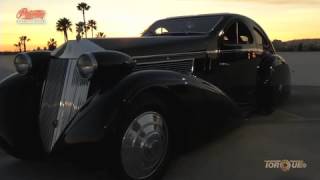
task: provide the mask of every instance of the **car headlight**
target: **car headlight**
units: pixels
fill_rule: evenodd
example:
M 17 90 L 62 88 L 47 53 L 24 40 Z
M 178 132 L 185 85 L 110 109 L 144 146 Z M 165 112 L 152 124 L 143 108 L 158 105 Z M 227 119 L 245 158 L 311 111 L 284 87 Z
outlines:
M 79 57 L 77 65 L 80 73 L 84 78 L 91 78 L 98 66 L 97 62 L 95 58 L 92 54 L 88 53 L 86 54 L 84 54 Z
M 32 63 L 31 59 L 29 55 L 25 53 L 20 53 L 22 54 L 19 54 L 15 57 L 14 62 L 15 68 L 16 66 L 16 71 L 19 73 L 24 75 L 29 73 L 31 71 L 32 67 Z

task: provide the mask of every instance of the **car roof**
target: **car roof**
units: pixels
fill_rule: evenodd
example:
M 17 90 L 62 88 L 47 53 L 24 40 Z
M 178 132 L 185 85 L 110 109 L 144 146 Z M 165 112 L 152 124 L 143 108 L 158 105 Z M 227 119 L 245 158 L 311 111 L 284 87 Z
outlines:
M 179 19 L 190 18 L 205 17 L 221 16 L 224 17 L 236 17 L 249 18 L 247 17 L 239 14 L 229 13 L 215 13 L 211 14 L 206 14 L 192 15 L 180 16 L 170 17 L 162 19 L 160 20 L 170 20 Z

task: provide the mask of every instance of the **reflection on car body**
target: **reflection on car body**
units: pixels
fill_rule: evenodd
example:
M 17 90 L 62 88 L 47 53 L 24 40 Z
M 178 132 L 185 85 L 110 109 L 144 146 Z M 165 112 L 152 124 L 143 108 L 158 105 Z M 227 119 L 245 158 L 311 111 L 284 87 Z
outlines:
M 277 55 L 266 34 L 258 24 L 244 16 L 232 14 L 205 15 L 167 18 L 154 23 L 138 38 L 86 39 L 68 42 L 52 52 L 33 52 L 18 54 L 15 59 L 15 65 L 18 73 L 2 81 L 0 85 L 0 144 L 9 153 L 19 158 L 28 159 L 58 155 L 79 155 L 79 158 L 98 157 L 109 164 L 117 176 L 127 179 L 150 179 L 159 178 L 174 151 L 184 148 L 187 143 L 193 140 L 198 141 L 217 128 L 230 121 L 239 121 L 242 117 L 242 105 L 250 105 L 265 112 L 271 112 L 277 103 L 290 93 L 290 78 L 289 67 L 283 58 Z

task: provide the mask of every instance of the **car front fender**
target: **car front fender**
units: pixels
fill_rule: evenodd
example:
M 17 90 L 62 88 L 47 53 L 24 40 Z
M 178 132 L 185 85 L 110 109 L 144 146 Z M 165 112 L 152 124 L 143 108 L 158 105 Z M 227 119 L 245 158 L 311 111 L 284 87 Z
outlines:
M 41 86 L 30 76 L 24 76 L 16 73 L 9 76 L 0 82 L 0 135 L 2 143 L 0 143 L 3 147 L 2 148 L 10 154 L 20 157 L 25 156 L 33 155 L 41 152 L 42 146 L 39 134 L 38 123 L 38 117 L 41 92 Z
M 183 114 L 177 120 L 182 126 L 187 125 L 190 127 L 182 127 L 193 131 L 204 132 L 204 129 L 212 129 L 212 126 L 217 126 L 220 122 L 233 117 L 240 117 L 240 112 L 234 102 L 229 98 L 218 88 L 204 81 L 193 76 L 185 75 L 171 71 L 155 70 L 146 70 L 132 73 L 122 80 L 112 89 L 96 94 L 75 118 L 74 120 L 66 130 L 60 141 L 63 144 L 94 143 L 99 142 L 105 138 L 106 134 L 112 132 L 113 123 L 116 123 L 117 117 L 121 114 L 126 113 L 126 109 L 135 98 L 146 91 L 155 93 L 162 92 L 165 100 L 169 99 L 177 104 L 171 107 L 178 109 L 175 111 Z

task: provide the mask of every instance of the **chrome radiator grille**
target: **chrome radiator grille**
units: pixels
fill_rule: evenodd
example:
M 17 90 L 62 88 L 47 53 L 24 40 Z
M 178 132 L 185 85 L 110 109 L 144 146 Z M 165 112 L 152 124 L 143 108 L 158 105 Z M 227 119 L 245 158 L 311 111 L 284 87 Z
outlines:
M 141 62 L 137 61 L 137 65 L 136 66 L 135 71 L 148 70 L 169 70 L 179 72 L 183 74 L 191 74 L 193 71 L 194 59 L 183 59 L 181 60 L 173 60 L 149 62 Z
M 89 81 L 85 79 L 81 78 L 76 65 L 78 61 L 74 60 L 65 60 L 53 59 L 50 63 L 46 82 L 43 91 L 41 109 L 40 113 L 39 122 L 40 132 L 44 146 L 47 152 L 50 152 L 61 134 L 68 124 L 72 119 L 77 112 L 86 101 L 89 87 Z

